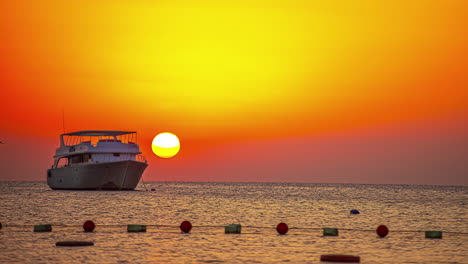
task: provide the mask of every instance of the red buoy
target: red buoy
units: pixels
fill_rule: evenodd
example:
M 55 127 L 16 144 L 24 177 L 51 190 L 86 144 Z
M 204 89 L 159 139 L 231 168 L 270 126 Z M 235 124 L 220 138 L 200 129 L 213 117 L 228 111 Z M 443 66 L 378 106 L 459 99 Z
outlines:
M 285 223 L 279 223 L 276 228 L 277 232 L 281 235 L 285 235 L 288 231 L 288 225 Z
M 360 262 L 360 258 L 359 256 L 347 255 L 339 255 L 331 254 L 329 255 L 321 255 L 320 257 L 320 261 L 337 262 L 358 263 Z
M 93 221 L 89 220 L 88 220 L 84 222 L 83 227 L 84 231 L 87 232 L 91 232 L 95 229 L 95 225 Z
M 379 236 L 379 237 L 383 238 L 383 237 L 387 236 L 388 232 L 389 234 L 389 230 L 385 225 L 381 225 L 377 227 L 376 232 Z
M 183 221 L 180 225 L 180 227 L 181 231 L 185 233 L 189 233 L 192 228 L 192 224 L 188 221 Z

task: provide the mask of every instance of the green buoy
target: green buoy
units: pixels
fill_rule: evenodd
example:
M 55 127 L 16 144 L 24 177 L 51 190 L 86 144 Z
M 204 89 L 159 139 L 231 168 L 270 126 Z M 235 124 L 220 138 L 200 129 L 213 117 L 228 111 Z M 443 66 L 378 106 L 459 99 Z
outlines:
M 34 232 L 51 232 L 52 230 L 52 226 L 49 224 L 46 224 L 42 225 L 35 225 L 34 228 Z
M 241 225 L 239 224 L 230 224 L 225 226 L 225 233 L 228 234 L 240 234 L 241 232 Z
M 440 231 L 425 231 L 425 238 L 434 238 L 441 239 L 442 237 L 442 232 Z
M 127 227 L 127 232 L 146 232 L 146 225 L 130 224 Z
M 323 228 L 323 236 L 338 236 L 338 229 L 336 228 Z

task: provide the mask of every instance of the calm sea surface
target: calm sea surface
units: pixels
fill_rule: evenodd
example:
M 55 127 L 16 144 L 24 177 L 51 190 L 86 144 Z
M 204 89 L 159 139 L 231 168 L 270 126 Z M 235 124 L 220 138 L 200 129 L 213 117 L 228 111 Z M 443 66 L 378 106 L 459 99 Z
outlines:
M 0 230 L 0 263 L 320 263 L 320 254 L 346 254 L 359 255 L 362 263 L 468 263 L 468 218 L 467 213 L 468 187 L 396 185 L 305 184 L 261 183 L 146 183 L 146 189 L 140 184 L 137 191 L 53 191 L 43 182 L 0 182 L 0 221 L 4 227 Z M 94 246 L 69 248 L 55 246 L 55 242 L 64 240 L 77 240 L 94 241 Z M 148 233 L 126 233 L 126 224 L 147 224 Z M 224 234 L 224 224 L 242 223 L 242 234 Z M 32 233 L 34 224 L 53 224 L 53 231 L 48 233 Z M 391 232 L 385 239 L 378 238 L 374 230 L 381 224 L 387 225 Z M 424 233 L 427 229 L 444 231 L 442 239 L 425 239 Z M 334 227 L 339 229 L 339 237 L 322 237 L 322 227 Z M 194 226 L 190 234 L 182 234 L 178 227 L 183 220 L 190 220 Z M 96 223 L 95 233 L 82 233 L 82 223 L 89 219 Z M 287 223 L 290 229 L 287 235 L 278 235 L 274 227 L 281 222 Z M 357 215 L 350 215 L 350 209 L 358 209 L 361 213 Z

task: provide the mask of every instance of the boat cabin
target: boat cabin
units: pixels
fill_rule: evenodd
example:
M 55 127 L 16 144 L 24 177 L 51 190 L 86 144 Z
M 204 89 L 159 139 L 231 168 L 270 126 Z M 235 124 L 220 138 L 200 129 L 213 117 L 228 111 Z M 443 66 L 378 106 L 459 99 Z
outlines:
M 146 162 L 145 158 L 141 154 L 138 144 L 136 144 L 136 132 L 126 131 L 81 131 L 60 135 L 60 146 L 56 151 L 55 160 L 52 168 L 66 167 L 71 166 L 77 166 L 94 163 L 116 162 L 130 160 L 134 160 Z

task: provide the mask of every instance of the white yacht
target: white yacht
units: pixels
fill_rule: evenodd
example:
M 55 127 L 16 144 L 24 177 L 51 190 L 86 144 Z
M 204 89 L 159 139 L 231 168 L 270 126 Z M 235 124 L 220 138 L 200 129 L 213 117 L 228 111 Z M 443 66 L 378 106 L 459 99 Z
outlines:
M 146 159 L 141 154 L 139 147 L 136 143 L 136 132 L 128 131 L 108 131 L 91 130 L 87 131 L 79 131 L 60 135 L 60 146 L 56 151 L 54 158 L 54 163 L 51 168 L 47 170 L 47 183 L 53 189 L 86 189 L 109 190 L 133 190 L 137 185 L 145 169 L 148 165 Z

